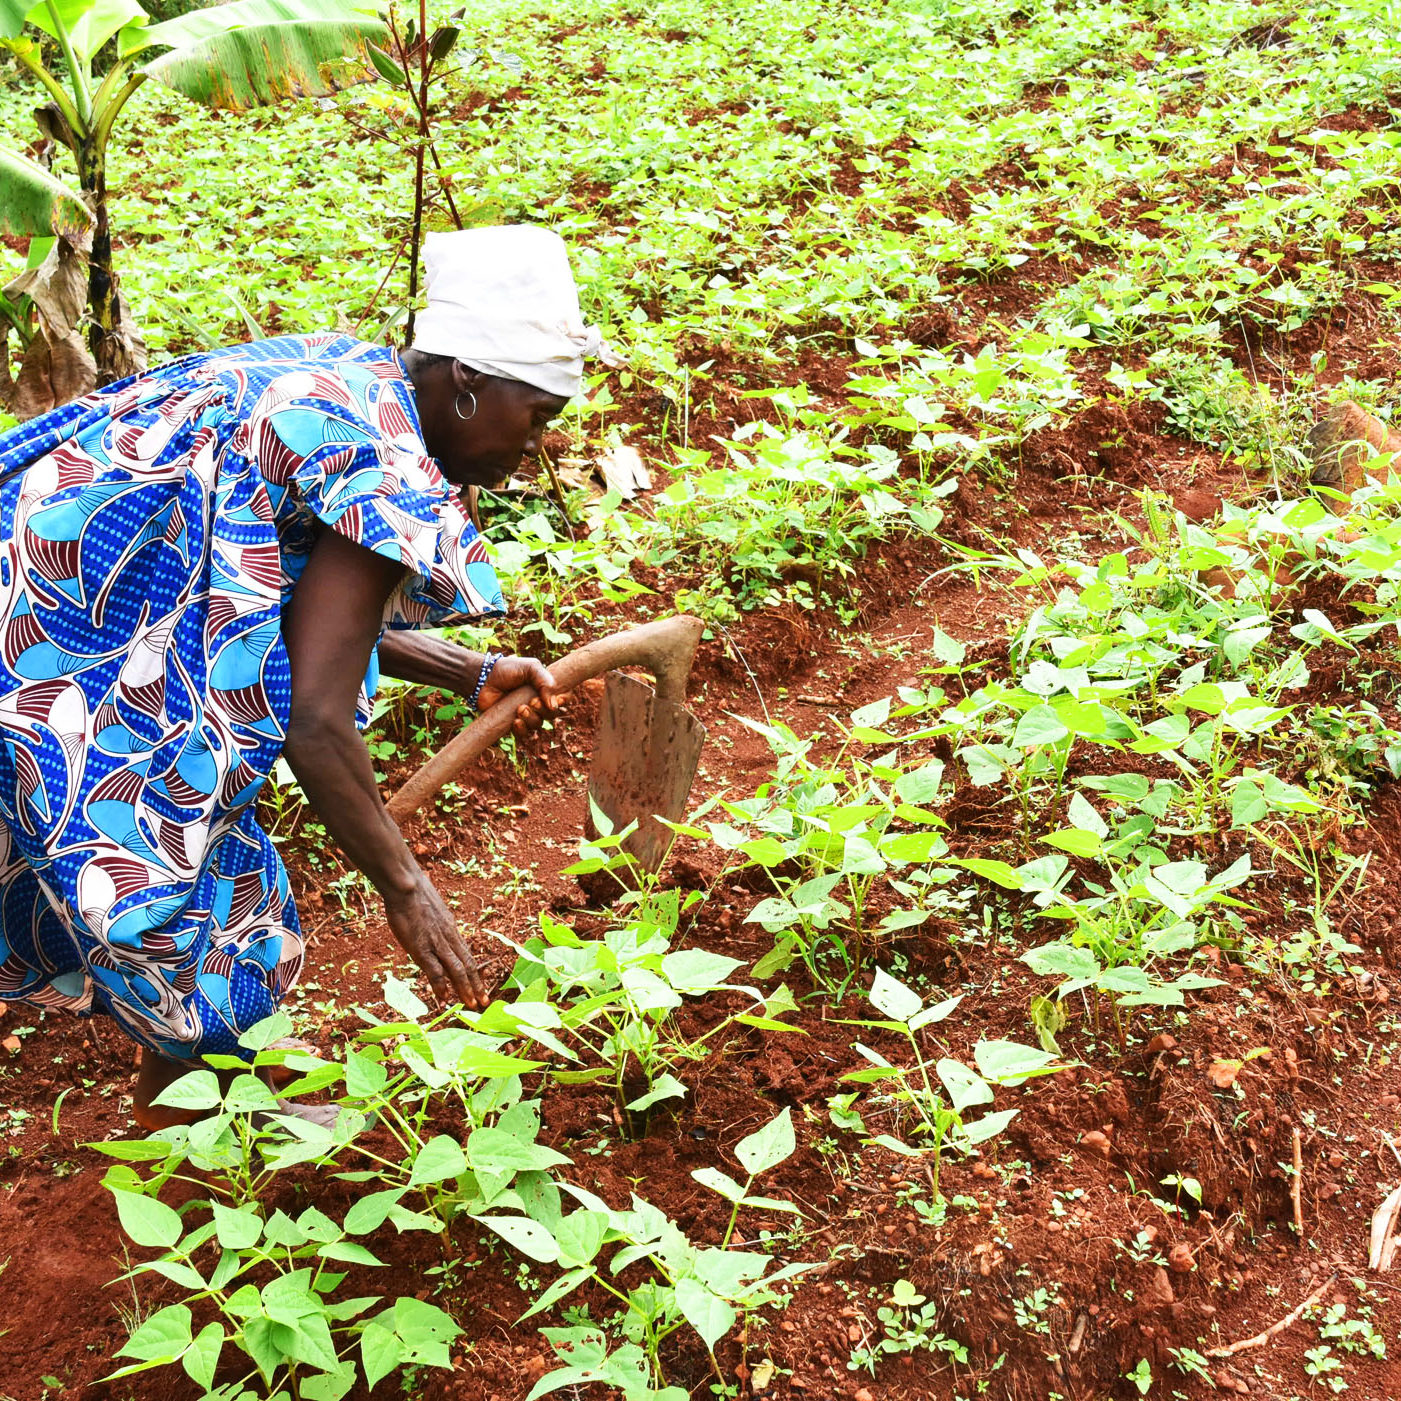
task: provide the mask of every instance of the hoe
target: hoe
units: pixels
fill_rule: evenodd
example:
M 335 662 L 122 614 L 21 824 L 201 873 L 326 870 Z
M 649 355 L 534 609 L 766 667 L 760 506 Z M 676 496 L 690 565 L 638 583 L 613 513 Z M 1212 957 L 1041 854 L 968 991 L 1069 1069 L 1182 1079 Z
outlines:
M 589 779 L 590 814 L 595 805 L 617 831 L 635 821 L 638 825 L 623 846 L 642 868 L 655 873 L 664 862 L 673 834 L 657 817 L 676 822 L 684 816 L 706 730 L 684 704 L 687 681 L 702 628 L 700 618 L 678 615 L 598 639 L 550 664 L 560 689 L 569 691 L 589 679 L 608 673 Z M 524 686 L 504 696 L 418 769 L 387 804 L 391 817 L 401 824 L 511 729 L 517 708 L 532 698 L 534 690 Z M 617 669 L 626 666 L 644 667 L 656 680 L 655 689 Z

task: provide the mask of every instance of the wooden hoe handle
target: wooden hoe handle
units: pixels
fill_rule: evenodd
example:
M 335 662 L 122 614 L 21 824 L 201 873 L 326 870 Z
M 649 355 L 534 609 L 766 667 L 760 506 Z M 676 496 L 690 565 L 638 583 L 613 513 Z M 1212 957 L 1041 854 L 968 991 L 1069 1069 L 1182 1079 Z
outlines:
M 704 623 L 692 615 L 677 615 L 598 639 L 566 655 L 549 666 L 560 691 L 570 691 L 585 681 L 624 666 L 641 666 L 655 676 L 657 697 L 683 705 L 687 681 Z M 507 694 L 440 749 L 411 776 L 386 805 L 391 818 L 402 825 L 482 753 L 511 730 L 518 708 L 536 696 L 534 688 L 524 685 Z

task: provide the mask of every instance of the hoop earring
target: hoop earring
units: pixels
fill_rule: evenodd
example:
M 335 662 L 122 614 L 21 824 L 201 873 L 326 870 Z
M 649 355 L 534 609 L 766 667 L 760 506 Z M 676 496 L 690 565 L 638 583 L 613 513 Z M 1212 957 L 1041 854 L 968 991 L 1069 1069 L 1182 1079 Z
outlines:
M 460 402 L 463 395 L 459 394 L 455 397 L 454 405 L 455 411 L 460 420 L 467 421 L 471 420 L 477 413 L 478 405 L 475 394 L 469 391 L 467 395 L 472 401 L 471 412 L 464 414 L 461 409 Z

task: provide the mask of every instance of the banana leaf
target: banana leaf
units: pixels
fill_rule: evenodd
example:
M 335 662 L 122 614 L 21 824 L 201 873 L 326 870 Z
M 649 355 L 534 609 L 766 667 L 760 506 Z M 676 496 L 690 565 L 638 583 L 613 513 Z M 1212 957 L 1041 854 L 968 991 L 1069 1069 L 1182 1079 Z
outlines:
M 20 34 L 26 22 L 26 17 L 32 6 L 32 0 L 0 0 L 0 40 L 14 38 Z
M 54 177 L 43 167 L 20 153 L 0 148 L 0 232 L 19 236 L 60 234 L 73 237 L 92 224 L 91 214 L 80 196 Z
M 367 17 L 317 21 L 302 19 L 234 28 L 171 51 L 145 66 L 147 76 L 202 106 L 237 111 L 291 97 L 324 95 L 369 77 L 365 48 L 370 41 L 384 42 L 387 32 L 383 25 Z M 219 8 L 220 12 L 241 8 L 232 5 Z M 264 5 L 270 0 L 246 0 Z
M 131 25 L 143 26 L 149 18 L 144 8 L 135 0 L 54 0 L 54 6 L 79 59 L 87 63 L 112 36 Z M 27 17 L 29 22 L 50 35 L 58 37 L 46 0 L 36 4 L 30 1 Z M 0 0 L 0 7 L 18 8 L 14 0 Z M 0 34 L 4 33 L 4 18 L 0 14 Z
M 151 45 L 181 48 L 241 28 L 281 23 L 340 21 L 356 24 L 362 21 L 374 21 L 384 6 L 376 0 L 347 3 L 342 0 L 236 0 L 232 3 L 194 10 L 184 15 L 150 26 L 144 36 Z M 0 0 L 1 7 L 17 0 Z

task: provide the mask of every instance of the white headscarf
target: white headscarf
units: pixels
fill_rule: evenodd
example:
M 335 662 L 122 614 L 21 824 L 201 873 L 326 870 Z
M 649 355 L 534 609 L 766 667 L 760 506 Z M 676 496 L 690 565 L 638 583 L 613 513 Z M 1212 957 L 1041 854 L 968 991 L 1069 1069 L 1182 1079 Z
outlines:
M 564 241 L 550 229 L 528 225 L 507 225 L 428 234 L 423 245 L 427 279 L 427 308 L 417 317 L 413 347 L 423 352 L 452 357 L 483 373 L 521 381 L 563 398 L 573 397 L 580 388 L 585 355 L 597 355 L 602 347 L 597 327 L 585 327 Z

